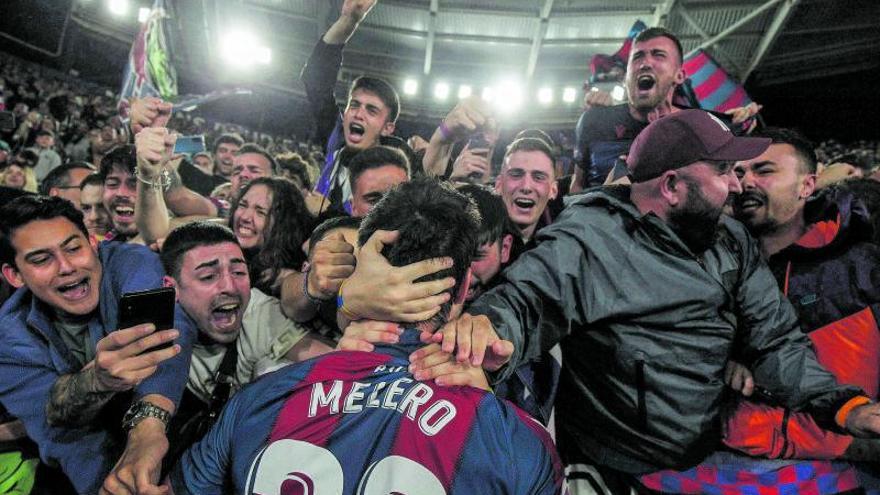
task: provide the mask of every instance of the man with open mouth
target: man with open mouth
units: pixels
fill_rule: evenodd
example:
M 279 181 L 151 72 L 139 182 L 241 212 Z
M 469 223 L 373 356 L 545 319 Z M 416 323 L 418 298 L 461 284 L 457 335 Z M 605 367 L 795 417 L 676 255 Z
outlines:
M 163 245 L 161 259 L 167 273 L 165 284 L 176 288 L 178 303 L 192 319 L 198 329 L 198 338 L 194 345 L 187 383 L 179 409 L 169 426 L 169 438 L 174 439 L 165 463 L 170 466 L 190 444 L 201 438 L 187 424 L 206 412 L 214 419 L 230 396 L 262 373 L 330 351 L 331 347 L 314 338 L 302 327 L 283 315 L 278 300 L 251 286 L 242 248 L 231 229 L 213 222 L 201 221 L 183 225 L 171 231 Z M 227 370 L 222 370 L 224 360 L 230 360 Z M 206 429 L 212 420 L 201 425 Z M 218 388 L 220 384 L 229 385 L 224 389 Z
M 342 52 L 345 44 L 355 32 L 359 24 L 375 4 L 375 0 L 362 2 L 349 0 L 343 3 L 340 16 L 318 42 L 302 72 L 301 78 L 306 88 L 308 99 L 312 106 L 317 129 L 316 140 L 326 144 L 326 162 L 315 188 L 319 204 L 314 205 L 313 211 L 328 209 L 351 213 L 351 188 L 347 163 L 356 153 L 381 143 L 381 138 L 392 135 L 400 109 L 400 101 L 397 93 L 391 84 L 379 78 L 363 76 L 352 82 L 344 112 L 340 116 L 336 104 L 334 90 L 342 62 Z
M 135 217 L 135 213 L 137 190 L 137 179 L 135 175 L 135 155 L 133 147 L 128 145 L 118 147 L 106 155 L 101 161 L 100 172 L 104 182 L 103 197 L 103 204 L 110 217 L 112 228 L 107 234 L 106 239 L 116 241 L 127 242 L 138 235 L 138 228 Z
M 507 209 L 508 215 L 517 228 L 523 245 L 529 247 L 538 224 L 545 212 L 548 201 L 556 197 L 558 190 L 554 169 L 555 157 L 550 147 L 542 140 L 535 138 L 521 138 L 510 144 L 504 158 L 501 171 L 496 180 L 495 189 L 501 196 Z
M 96 494 L 112 468 L 111 481 L 134 488 L 136 479 L 158 481 L 160 465 L 147 462 L 132 463 L 132 459 L 160 459 L 169 445 L 164 429 L 185 385 L 185 376 L 195 331 L 189 319 L 177 308 L 173 329 L 156 331 L 151 324 L 118 329 L 118 299 L 122 294 L 161 287 L 164 273 L 157 255 L 143 246 L 121 243 L 100 243 L 90 238 L 81 214 L 70 201 L 59 197 L 25 196 L 4 205 L 0 212 L 0 262 L 4 278 L 18 289 L 0 310 L 0 403 L 25 426 L 28 435 L 38 446 L 44 463 L 61 467 L 79 493 Z M 124 425 L 121 411 L 131 403 L 132 421 Z M 163 344 L 174 344 L 166 348 L 152 349 Z
M 627 102 L 618 105 L 608 106 L 593 106 L 582 114 L 577 125 L 575 155 L 576 167 L 571 189 L 573 193 L 589 187 L 601 185 L 608 180 L 618 180 L 626 175 L 625 157 L 635 137 L 652 121 L 680 110 L 673 102 L 677 88 L 685 82 L 686 76 L 682 66 L 683 54 L 681 43 L 673 33 L 661 27 L 653 27 L 644 30 L 635 37 L 627 62 L 625 83 Z M 730 125 L 744 120 L 758 111 L 758 106 L 741 108 L 749 110 L 740 114 L 713 113 L 737 133 L 742 132 L 741 126 Z

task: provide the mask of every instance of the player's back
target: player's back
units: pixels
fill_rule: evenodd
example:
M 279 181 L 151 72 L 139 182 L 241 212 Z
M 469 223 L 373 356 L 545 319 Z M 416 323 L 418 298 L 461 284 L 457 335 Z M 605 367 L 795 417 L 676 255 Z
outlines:
M 173 476 L 176 493 L 221 493 L 225 480 L 231 479 L 236 493 L 269 495 L 293 493 L 336 494 L 478 494 L 559 493 L 562 482 L 561 466 L 549 436 L 540 425 L 518 409 L 487 392 L 469 387 L 441 387 L 412 380 L 405 357 L 417 347 L 417 332 L 408 330 L 401 339 L 412 344 L 377 348 L 378 353 L 338 352 L 277 371 L 238 393 L 207 437 L 187 453 Z

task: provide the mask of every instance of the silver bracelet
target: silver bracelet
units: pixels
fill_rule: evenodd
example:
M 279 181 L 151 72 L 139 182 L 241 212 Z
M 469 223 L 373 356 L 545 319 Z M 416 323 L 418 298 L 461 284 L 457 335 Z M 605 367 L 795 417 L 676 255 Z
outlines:
M 134 171 L 134 175 L 137 179 L 139 181 L 149 186 L 154 190 L 158 190 L 167 191 L 170 187 L 172 182 L 171 173 L 167 168 L 163 168 L 159 175 L 152 181 L 145 179 L 141 176 L 137 166 Z

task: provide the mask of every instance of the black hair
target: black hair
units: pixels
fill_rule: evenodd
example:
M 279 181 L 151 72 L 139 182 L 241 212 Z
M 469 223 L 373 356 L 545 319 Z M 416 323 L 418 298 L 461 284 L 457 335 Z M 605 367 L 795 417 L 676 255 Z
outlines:
M 289 152 L 278 155 L 275 157 L 279 167 L 279 172 L 284 171 L 288 171 L 299 178 L 305 189 L 311 190 L 312 186 L 311 180 L 308 171 L 308 164 L 298 153 L 290 152 Z
M 90 185 L 103 187 L 103 177 L 98 173 L 92 173 L 84 178 L 80 185 L 80 190 L 84 189 L 85 187 Z
M 83 220 L 83 214 L 69 201 L 60 197 L 54 197 L 35 195 L 28 195 L 19 197 L 0 207 L 0 263 L 7 263 L 14 266 L 16 253 L 10 239 L 16 230 L 33 221 L 42 220 L 49 220 L 60 217 L 65 218 L 75 225 L 88 240 L 89 234 Z
M 504 161 L 506 161 L 510 155 L 516 152 L 525 151 L 536 151 L 544 154 L 549 158 L 554 175 L 555 175 L 555 166 L 556 156 L 552 149 L 544 140 L 533 137 L 524 137 L 513 141 L 507 148 L 504 157 Z
M 176 279 L 180 279 L 180 272 L 185 254 L 196 247 L 209 246 L 227 243 L 239 244 L 231 229 L 221 224 L 211 221 L 203 220 L 184 224 L 172 230 L 164 241 L 160 255 L 160 259 L 166 274 Z
M 228 226 L 233 227 L 235 213 L 241 201 L 252 187 L 262 185 L 269 189 L 271 196 L 271 203 L 266 220 L 266 225 L 263 235 L 263 245 L 257 248 L 246 250 L 252 285 L 268 294 L 273 295 L 278 291 L 273 288 L 273 283 L 282 269 L 289 268 L 299 270 L 306 258 L 301 247 L 311 232 L 314 220 L 307 208 L 302 195 L 293 182 L 281 177 L 262 177 L 249 182 L 233 201 L 230 211 Z
M 817 158 L 813 143 L 796 130 L 778 127 L 766 127 L 755 132 L 753 136 L 758 137 L 771 138 L 771 144 L 787 144 L 793 147 L 798 157 L 803 170 L 810 174 L 817 174 Z
M 212 153 L 216 154 L 217 148 L 222 144 L 233 144 L 240 147 L 244 144 L 244 140 L 237 134 L 233 133 L 224 133 L 215 139 L 212 146 Z
M 278 174 L 279 167 L 277 162 L 273 156 L 263 147 L 255 143 L 244 143 L 235 154 L 238 156 L 249 153 L 258 154 L 266 158 L 270 165 L 270 174 L 274 176 Z
M 683 61 L 683 48 L 681 43 L 677 36 L 667 29 L 662 27 L 650 27 L 640 32 L 634 39 L 633 43 L 641 43 L 655 38 L 662 37 L 670 39 L 675 45 L 678 52 L 678 61 L 680 66 Z
M 123 145 L 115 148 L 105 155 L 101 160 L 99 172 L 102 178 L 105 179 L 115 169 L 123 170 L 134 176 L 136 165 L 136 151 L 134 145 Z
M 505 235 L 515 235 L 518 231 L 510 219 L 501 196 L 485 186 L 476 184 L 462 184 L 455 188 L 473 200 L 481 217 L 481 221 L 478 238 L 478 245 L 481 246 L 501 241 Z
M 349 182 L 353 192 L 358 178 L 367 170 L 381 167 L 387 165 L 395 166 L 406 171 L 408 178 L 410 174 L 409 161 L 403 152 L 397 149 L 386 146 L 374 146 L 359 152 L 348 162 L 349 176 Z
M 327 219 L 320 223 L 312 232 L 309 239 L 309 251 L 311 252 L 315 245 L 326 236 L 328 232 L 340 228 L 359 229 L 362 222 L 362 217 L 353 217 L 346 215 L 342 215 Z
M 370 92 L 378 96 L 389 110 L 387 122 L 396 122 L 399 115 L 400 107 L 400 100 L 396 91 L 392 85 L 383 79 L 367 76 L 360 76 L 352 82 L 348 97 L 349 101 L 356 90 L 362 90 Z
M 80 161 L 81 162 L 73 162 L 59 166 L 51 170 L 46 176 L 40 186 L 39 193 L 45 195 L 49 195 L 49 191 L 53 188 L 58 187 L 70 187 L 70 172 L 77 169 L 83 169 L 95 172 L 96 168 L 89 163 Z
M 363 245 L 378 230 L 399 230 L 399 237 L 394 243 L 384 247 L 382 253 L 392 266 L 400 266 L 437 257 L 452 257 L 453 267 L 421 278 L 416 281 L 435 280 L 452 275 L 456 281 L 451 293 L 457 294 L 465 280 L 465 275 L 478 249 L 478 232 L 480 224 L 480 215 L 473 200 L 455 190 L 451 184 L 442 182 L 434 178 L 422 177 L 399 185 L 392 189 L 380 200 L 363 220 L 359 232 L 359 244 Z M 447 320 L 452 302 L 446 302 L 439 313 L 428 321 L 440 325 Z
M 31 149 L 24 149 L 18 152 L 18 153 L 10 163 L 15 163 L 21 166 L 28 166 L 34 168 L 39 160 L 39 156 L 36 152 Z

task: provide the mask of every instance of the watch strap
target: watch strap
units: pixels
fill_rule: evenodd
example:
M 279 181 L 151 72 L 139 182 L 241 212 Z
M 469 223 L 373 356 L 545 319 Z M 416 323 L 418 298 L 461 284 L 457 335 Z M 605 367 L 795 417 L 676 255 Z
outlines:
M 167 431 L 167 429 L 171 416 L 170 412 L 162 408 L 147 401 L 141 400 L 136 402 L 131 406 L 123 419 L 123 430 L 129 431 L 146 418 L 156 418 L 163 422 Z

